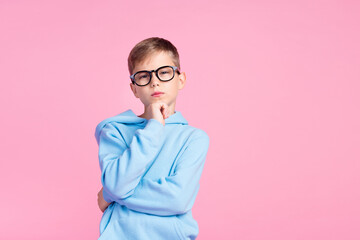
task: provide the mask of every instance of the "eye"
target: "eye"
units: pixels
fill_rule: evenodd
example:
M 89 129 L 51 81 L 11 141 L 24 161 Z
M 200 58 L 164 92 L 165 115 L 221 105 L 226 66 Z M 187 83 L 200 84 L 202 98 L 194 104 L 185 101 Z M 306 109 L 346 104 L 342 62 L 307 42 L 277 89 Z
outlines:
M 148 78 L 148 74 L 146 73 L 141 73 L 137 74 L 135 78 L 138 80 L 147 79 Z

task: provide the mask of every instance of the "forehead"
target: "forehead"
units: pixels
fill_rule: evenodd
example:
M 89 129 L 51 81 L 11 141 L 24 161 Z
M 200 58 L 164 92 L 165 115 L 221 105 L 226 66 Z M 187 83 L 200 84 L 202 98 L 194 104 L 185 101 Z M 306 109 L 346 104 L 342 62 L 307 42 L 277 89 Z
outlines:
M 173 66 L 174 64 L 174 62 L 171 53 L 161 51 L 163 52 L 155 52 L 148 55 L 144 60 L 140 62 L 135 64 L 135 66 L 133 70 L 134 73 L 138 71 L 147 70 L 153 70 L 158 68 L 162 66 L 169 65 Z

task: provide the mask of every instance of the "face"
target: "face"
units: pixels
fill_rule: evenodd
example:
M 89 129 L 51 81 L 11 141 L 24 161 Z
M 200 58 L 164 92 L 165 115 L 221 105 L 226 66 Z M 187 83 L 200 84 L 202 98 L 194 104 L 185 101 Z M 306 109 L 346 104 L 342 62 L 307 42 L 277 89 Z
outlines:
M 144 86 L 138 86 L 131 83 L 130 84 L 131 89 L 136 97 L 139 98 L 145 107 L 152 103 L 159 102 L 165 102 L 169 107 L 169 108 L 174 110 L 178 91 L 182 89 L 185 85 L 186 79 L 185 73 L 176 73 L 173 79 L 169 81 L 165 82 L 159 80 L 153 71 L 151 81 L 148 85 Z M 144 70 L 150 71 L 155 70 L 163 66 L 175 66 L 173 62 L 172 58 L 170 54 L 165 52 L 156 52 L 148 57 L 141 63 L 136 64 L 133 73 Z M 152 95 L 156 92 L 161 92 L 164 94 Z

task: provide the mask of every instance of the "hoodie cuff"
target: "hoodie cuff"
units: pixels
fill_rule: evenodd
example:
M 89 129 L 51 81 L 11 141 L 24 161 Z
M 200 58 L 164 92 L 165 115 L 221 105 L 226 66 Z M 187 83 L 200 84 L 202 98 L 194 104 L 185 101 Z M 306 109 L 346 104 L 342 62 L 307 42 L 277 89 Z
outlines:
M 112 201 L 108 193 L 107 194 L 107 190 L 106 192 L 104 188 L 103 190 L 103 197 L 106 202 L 111 203 Z

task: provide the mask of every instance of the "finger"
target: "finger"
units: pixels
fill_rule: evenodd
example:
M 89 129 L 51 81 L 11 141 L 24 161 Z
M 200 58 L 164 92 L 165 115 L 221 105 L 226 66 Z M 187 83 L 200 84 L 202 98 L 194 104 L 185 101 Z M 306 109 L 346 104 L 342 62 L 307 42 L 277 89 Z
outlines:
M 169 110 L 168 108 L 165 112 L 165 118 L 168 118 L 169 116 Z
M 160 108 L 161 110 L 165 110 L 169 107 L 168 106 L 165 102 L 160 102 L 159 105 L 160 103 Z
M 166 106 L 163 104 L 161 104 L 160 111 L 163 115 L 166 110 Z
M 162 114 L 163 119 L 166 119 L 167 118 L 169 114 L 168 115 L 169 109 L 169 108 L 167 104 L 163 102 L 160 102 L 158 106 L 159 106 L 160 113 Z
M 165 105 L 161 105 L 160 111 L 164 119 L 166 118 L 166 106 Z
M 163 105 L 163 112 L 164 114 L 168 114 L 169 110 L 169 106 L 165 103 Z

